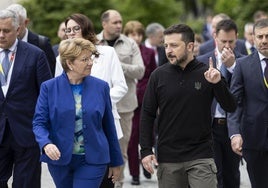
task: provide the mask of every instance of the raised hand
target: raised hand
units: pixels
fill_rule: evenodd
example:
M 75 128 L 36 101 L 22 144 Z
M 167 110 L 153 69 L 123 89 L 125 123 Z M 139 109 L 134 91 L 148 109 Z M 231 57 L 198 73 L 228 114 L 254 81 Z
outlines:
M 221 74 L 219 70 L 213 67 L 213 62 L 211 56 L 209 59 L 209 69 L 204 73 L 205 79 L 209 82 L 214 84 L 219 82 L 221 79 Z
M 226 67 L 230 67 L 234 64 L 235 60 L 235 55 L 232 49 L 230 48 L 225 48 L 227 47 L 223 48 L 221 55 L 221 58 L 223 65 L 224 63 Z

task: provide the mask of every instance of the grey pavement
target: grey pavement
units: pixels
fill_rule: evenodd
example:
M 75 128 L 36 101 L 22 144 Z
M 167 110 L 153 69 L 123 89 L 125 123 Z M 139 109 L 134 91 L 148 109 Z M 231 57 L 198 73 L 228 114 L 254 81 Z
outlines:
M 141 185 L 137 186 L 135 186 L 131 185 L 131 177 L 129 174 L 128 167 L 127 165 L 124 172 L 125 176 L 124 184 L 123 188 L 157 188 L 157 182 L 156 173 L 153 174 L 151 179 L 146 179 L 143 175 L 143 173 L 141 173 L 140 179 Z M 41 187 L 44 188 L 55 188 L 55 186 L 49 173 L 47 169 L 47 165 L 43 163 L 42 166 L 42 176 Z M 251 187 L 250 184 L 248 177 L 248 175 L 246 169 L 246 164 L 244 161 L 244 165 L 242 165 L 240 166 L 241 178 L 241 183 L 240 188 L 249 188 Z M 11 188 L 10 181 L 9 183 L 9 187 Z

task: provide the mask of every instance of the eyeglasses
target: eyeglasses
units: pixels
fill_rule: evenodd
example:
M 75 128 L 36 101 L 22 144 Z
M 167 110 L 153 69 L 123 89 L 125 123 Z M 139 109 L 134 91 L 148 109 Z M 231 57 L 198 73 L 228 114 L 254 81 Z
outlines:
M 86 64 L 90 62 L 90 64 L 93 64 L 94 62 L 94 60 L 96 57 L 93 53 L 90 58 L 84 58 L 80 60 L 82 62 Z
M 78 33 L 80 31 L 81 27 L 79 26 L 75 26 L 71 28 L 66 28 L 65 30 L 65 34 L 70 34 L 73 30 L 73 33 Z

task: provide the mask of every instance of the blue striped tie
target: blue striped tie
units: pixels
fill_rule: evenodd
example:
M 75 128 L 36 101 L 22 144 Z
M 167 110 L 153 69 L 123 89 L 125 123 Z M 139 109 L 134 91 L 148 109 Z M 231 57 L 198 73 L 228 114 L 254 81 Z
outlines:
M 5 49 L 3 52 L 5 53 L 5 55 L 2 63 L 3 75 L 1 75 L 1 81 L 2 85 L 5 85 L 7 81 L 8 71 L 9 73 L 10 65 L 9 57 L 8 55 L 10 51 L 9 49 Z

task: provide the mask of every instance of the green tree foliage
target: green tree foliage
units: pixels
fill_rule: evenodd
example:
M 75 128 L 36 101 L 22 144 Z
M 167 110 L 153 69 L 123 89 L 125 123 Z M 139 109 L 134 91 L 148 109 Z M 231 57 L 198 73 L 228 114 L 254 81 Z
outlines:
M 58 24 L 71 14 L 79 12 L 88 16 L 93 21 L 97 34 L 101 29 L 100 17 L 103 11 L 110 9 L 117 9 L 122 15 L 124 24 L 130 20 L 138 20 L 146 26 L 148 24 L 152 22 L 160 22 L 165 28 L 175 23 L 185 23 L 191 26 L 193 30 L 199 33 L 201 32 L 203 23 L 205 22 L 205 15 L 208 13 L 216 14 L 222 12 L 227 14 L 237 23 L 241 37 L 243 37 L 243 27 L 246 22 L 252 22 L 253 13 L 257 10 L 265 10 L 268 14 L 268 1 L 259 1 L 258 3 L 254 0 L 233 0 L 229 1 L 225 0 L 156 0 L 78 0 L 56 0 L 52 1 L 46 0 L 24 0 L 20 3 L 24 5 L 28 12 L 28 16 L 31 20 L 30 27 L 33 31 L 50 37 L 52 44 L 58 43 L 57 32 Z
M 125 23 L 130 20 L 137 20 L 143 23 L 145 27 L 148 23 L 156 22 L 160 23 L 165 27 L 172 25 L 172 24 L 180 22 L 180 16 L 183 15 L 183 5 L 181 2 L 177 2 L 174 0 L 167 0 L 163 1 L 159 0 L 113 0 L 115 5 L 119 5 L 116 7 L 122 15 Z
M 51 43 L 54 44 L 60 42 L 57 36 L 57 32 L 59 24 L 63 21 L 70 15 L 74 13 L 81 13 L 87 15 L 92 21 L 96 30 L 100 30 L 101 26 L 100 20 L 100 16 L 103 11 L 110 8 L 114 8 L 110 1 L 88 0 L 56 0 L 52 1 L 44 0 L 26 0 L 21 3 L 27 10 L 28 16 L 31 20 L 30 27 L 33 31 L 47 36 L 51 39 Z
M 96 32 L 98 32 L 101 30 L 101 26 L 100 17 L 103 11 L 110 9 L 115 9 L 119 11 L 122 15 L 125 24 L 128 20 L 138 20 L 142 22 L 145 26 L 149 23 L 154 22 L 158 22 L 164 25 L 165 27 L 175 23 L 179 22 L 179 17 L 183 12 L 182 3 L 174 0 L 167 0 L 163 1 L 159 0 L 107 0 L 103 1 L 97 0 L 57 0 L 53 1 L 43 0 L 25 0 L 21 2 L 27 10 L 28 16 L 31 20 L 30 27 L 33 31 L 50 37 L 52 44 L 58 43 L 57 33 L 58 25 L 67 18 L 70 14 L 79 12 L 86 15 L 93 21 Z

